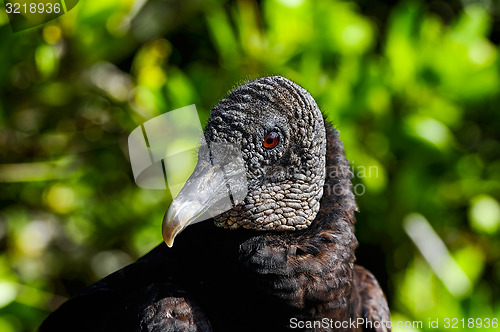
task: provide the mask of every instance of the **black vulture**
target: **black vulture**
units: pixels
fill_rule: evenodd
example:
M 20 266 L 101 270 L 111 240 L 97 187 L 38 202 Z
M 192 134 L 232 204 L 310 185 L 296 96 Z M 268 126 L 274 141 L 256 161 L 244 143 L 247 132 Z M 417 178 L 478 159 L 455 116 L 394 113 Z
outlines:
M 352 173 L 338 132 L 326 121 L 315 101 L 307 91 L 286 78 L 275 76 L 250 81 L 236 88 L 213 108 L 204 134 L 207 143 L 231 143 L 240 147 L 247 181 L 247 195 L 229 210 L 186 228 L 209 203 L 200 203 L 199 196 L 219 194 L 205 192 L 201 183 L 210 181 L 210 166 L 204 165 L 201 159 L 184 187 L 191 186 L 190 193 L 181 193 L 173 200 L 163 220 L 163 234 L 165 241 L 136 262 L 102 279 L 62 305 L 41 324 L 40 331 L 278 331 L 289 329 L 317 331 L 390 331 L 389 311 L 385 297 L 374 276 L 365 269 L 354 264 L 357 241 L 354 232 L 356 204 L 351 182 Z

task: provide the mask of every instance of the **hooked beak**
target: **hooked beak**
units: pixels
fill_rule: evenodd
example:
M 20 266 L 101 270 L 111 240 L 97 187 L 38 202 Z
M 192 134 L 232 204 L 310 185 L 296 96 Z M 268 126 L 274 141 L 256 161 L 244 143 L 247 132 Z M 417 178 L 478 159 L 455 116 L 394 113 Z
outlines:
M 206 207 L 199 203 L 180 199 L 175 199 L 169 207 L 164 216 L 162 224 L 162 233 L 165 243 L 170 247 L 172 247 L 175 238 L 183 229 L 189 225 L 206 210 Z
M 211 149 L 210 159 L 207 152 L 201 154 L 195 169 L 178 195 L 172 202 L 165 214 L 162 224 L 162 233 L 164 241 L 168 246 L 172 247 L 176 236 L 190 224 L 211 218 L 229 210 L 243 200 L 247 193 L 247 186 L 244 163 L 239 149 L 235 151 L 234 147 L 221 145 L 213 143 Z
M 220 190 L 225 184 L 224 178 L 221 173 L 219 167 L 215 166 L 198 164 L 195 170 L 181 190 L 178 196 L 173 200 L 165 214 L 162 224 L 162 233 L 165 243 L 172 248 L 175 237 L 189 225 L 197 221 L 208 219 L 211 215 L 201 217 L 210 208 L 214 201 L 220 200 L 224 197 L 224 193 Z

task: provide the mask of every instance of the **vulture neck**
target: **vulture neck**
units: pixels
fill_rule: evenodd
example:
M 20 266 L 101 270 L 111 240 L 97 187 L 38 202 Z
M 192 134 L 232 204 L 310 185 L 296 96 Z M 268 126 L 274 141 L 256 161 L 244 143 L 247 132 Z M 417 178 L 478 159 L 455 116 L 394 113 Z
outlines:
M 353 175 L 351 171 L 350 164 L 346 157 L 343 144 L 339 137 L 339 132 L 335 129 L 325 120 L 327 142 L 326 163 L 326 175 L 323 195 L 320 201 L 320 209 L 315 219 L 309 229 L 305 231 L 306 242 L 315 246 L 317 252 L 312 259 L 322 265 L 322 269 L 312 268 L 306 274 L 315 276 L 315 283 L 309 287 L 307 296 L 309 300 L 304 302 L 305 308 L 314 317 L 329 317 L 338 320 L 347 320 L 353 315 L 352 310 L 354 304 L 353 283 L 355 252 L 358 243 L 354 233 L 355 213 L 358 209 L 352 189 L 351 179 Z
M 358 209 L 352 189 L 351 177 L 353 177 L 350 164 L 345 155 L 343 144 L 339 137 L 339 132 L 335 129 L 325 120 L 327 144 L 326 155 L 326 172 L 325 183 L 323 187 L 323 195 L 320 201 L 320 209 L 317 216 L 314 221 L 312 230 L 316 230 L 335 229 L 339 223 L 347 223 L 353 231 L 355 221 L 354 212 L 359 210 Z M 342 220 L 338 220 L 339 216 Z

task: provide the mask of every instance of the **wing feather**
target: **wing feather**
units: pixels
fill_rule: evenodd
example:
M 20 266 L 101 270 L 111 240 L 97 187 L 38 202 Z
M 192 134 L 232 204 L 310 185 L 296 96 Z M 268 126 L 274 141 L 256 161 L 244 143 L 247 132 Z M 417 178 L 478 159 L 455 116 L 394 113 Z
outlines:
M 360 266 L 355 266 L 354 277 L 355 290 L 357 291 L 360 300 L 361 314 L 357 317 L 362 317 L 367 321 L 365 331 L 384 332 L 390 332 L 391 328 L 385 323 L 390 321 L 389 309 L 388 306 L 387 301 L 382 290 L 374 276 L 366 269 Z

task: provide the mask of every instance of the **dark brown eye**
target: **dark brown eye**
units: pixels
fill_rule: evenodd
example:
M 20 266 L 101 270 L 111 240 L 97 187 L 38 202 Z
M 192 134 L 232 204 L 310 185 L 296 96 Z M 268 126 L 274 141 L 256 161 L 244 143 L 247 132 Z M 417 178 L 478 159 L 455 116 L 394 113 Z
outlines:
M 263 145 L 265 148 L 270 149 L 274 148 L 277 145 L 279 141 L 279 134 L 275 132 L 269 132 L 265 138 L 264 137 Z

